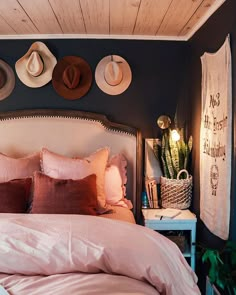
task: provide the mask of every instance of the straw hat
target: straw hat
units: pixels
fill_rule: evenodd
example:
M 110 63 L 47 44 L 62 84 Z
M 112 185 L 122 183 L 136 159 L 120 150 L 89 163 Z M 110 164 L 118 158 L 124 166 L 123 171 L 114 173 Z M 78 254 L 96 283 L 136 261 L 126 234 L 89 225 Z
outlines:
M 52 78 L 52 83 L 55 90 L 59 95 L 67 99 L 73 100 L 80 98 L 86 94 L 89 90 L 91 86 L 92 82 L 92 73 L 91 69 L 89 65 L 85 60 L 80 57 L 76 56 L 66 56 L 59 60 L 53 71 Z
M 41 87 L 49 82 L 52 78 L 52 72 L 55 65 L 57 61 L 55 57 L 49 50 L 45 44 L 41 42 L 34 42 L 31 46 L 27 53 L 16 62 L 15 66 L 16 72 L 20 80 L 26 85 L 33 88 Z
M 0 60 L 0 100 L 2 100 L 9 96 L 13 90 L 15 86 L 15 75 L 12 69 L 7 63 L 2 60 Z
M 120 94 L 126 90 L 129 86 L 131 82 L 132 77 L 132 73 L 129 65 L 125 59 L 120 56 L 116 55 L 110 55 L 103 58 L 98 64 L 95 71 L 95 79 L 98 86 L 102 91 L 108 94 L 112 95 L 116 95 Z

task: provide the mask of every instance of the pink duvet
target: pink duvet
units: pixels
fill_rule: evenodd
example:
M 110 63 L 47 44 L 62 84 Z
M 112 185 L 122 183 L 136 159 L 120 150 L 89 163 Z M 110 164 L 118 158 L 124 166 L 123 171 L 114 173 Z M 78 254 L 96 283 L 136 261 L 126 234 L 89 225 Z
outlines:
M 163 294 L 182 295 L 201 294 L 196 284 L 197 280 L 196 276 L 180 252 L 176 245 L 161 235 L 145 227 L 120 221 L 116 221 L 98 217 L 78 215 L 0 214 L 0 283 L 11 295 L 34 295 L 45 294 L 70 295 L 75 294 L 79 295 L 100 294 Z

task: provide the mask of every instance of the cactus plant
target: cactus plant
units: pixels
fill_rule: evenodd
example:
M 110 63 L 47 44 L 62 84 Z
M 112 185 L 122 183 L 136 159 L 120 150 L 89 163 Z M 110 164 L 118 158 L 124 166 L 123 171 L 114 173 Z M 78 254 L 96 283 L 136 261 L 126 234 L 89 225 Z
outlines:
M 192 136 L 190 136 L 187 144 L 184 139 L 183 129 L 179 129 L 178 131 L 180 135 L 180 139 L 178 141 L 174 141 L 171 136 L 171 130 L 168 128 L 163 131 L 163 133 L 160 145 L 154 140 L 153 144 L 153 148 L 154 154 L 159 161 L 162 169 L 163 175 L 167 178 L 176 179 L 179 171 L 184 169 L 188 170 L 190 155 L 192 148 Z M 185 178 L 186 176 L 183 172 L 180 176 L 180 178 Z

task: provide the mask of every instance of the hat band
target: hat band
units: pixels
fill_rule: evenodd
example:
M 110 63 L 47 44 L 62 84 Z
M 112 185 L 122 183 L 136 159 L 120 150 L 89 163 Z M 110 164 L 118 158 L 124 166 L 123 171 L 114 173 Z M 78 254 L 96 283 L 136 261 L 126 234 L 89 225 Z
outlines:
M 116 87 L 116 86 L 120 85 L 122 80 L 115 84 L 116 83 L 113 84 L 109 83 L 106 78 L 104 74 L 104 79 L 106 83 L 110 86 Z
M 108 62 L 104 69 L 104 79 L 109 86 L 116 86 L 120 85 L 120 84 L 123 79 L 123 74 L 121 69 L 118 63 L 118 62 L 111 60 L 113 61 Z
M 116 86 L 120 85 L 123 79 L 123 75 L 122 73 L 121 79 L 117 81 L 117 82 L 116 84 L 114 80 L 114 83 L 109 82 L 106 78 L 105 72 L 104 74 L 104 79 L 106 83 L 110 86 L 116 87 Z

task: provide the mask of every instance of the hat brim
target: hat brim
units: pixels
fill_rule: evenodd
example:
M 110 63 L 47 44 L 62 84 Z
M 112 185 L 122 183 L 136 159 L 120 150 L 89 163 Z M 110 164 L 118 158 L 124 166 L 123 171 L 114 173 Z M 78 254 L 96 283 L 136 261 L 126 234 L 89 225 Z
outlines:
M 34 42 L 31 46 L 30 48 L 25 55 L 18 60 L 15 65 L 16 72 L 19 78 L 23 83 L 29 87 L 36 88 L 44 86 L 46 84 L 51 81 L 52 77 L 52 73 L 57 61 L 55 57 L 50 51 L 44 43 L 40 42 Z M 43 63 L 44 66 L 43 71 L 39 76 L 35 77 L 30 74 L 27 70 L 27 62 L 30 56 L 33 51 L 37 51 L 40 55 L 42 59 Z
M 122 71 L 122 78 L 121 82 L 117 85 L 113 86 L 108 84 L 105 79 L 104 73 L 106 65 L 111 61 L 111 55 L 104 57 L 97 65 L 95 72 L 95 79 L 98 86 L 102 91 L 110 95 L 117 95 L 123 93 L 129 86 L 131 82 L 132 78 L 132 73 L 129 65 L 125 59 L 120 56 L 116 55 L 112 55 L 113 59 L 113 61 L 115 61 L 120 64 L 119 65 Z
M 78 99 L 84 96 L 89 90 L 91 86 L 92 82 L 92 72 L 90 67 L 88 63 L 83 59 L 79 57 L 75 56 L 66 56 L 59 60 L 53 71 L 52 78 L 52 84 L 56 92 L 61 96 L 67 99 L 71 100 Z M 80 72 L 80 80 L 78 85 L 76 88 L 70 89 L 64 84 L 63 79 L 63 73 L 67 66 L 72 65 L 72 64 L 77 65 L 78 65 Z
M 0 60 L 0 67 L 4 72 L 6 76 L 6 82 L 2 88 L 0 88 L 0 100 L 2 100 L 8 97 L 12 92 L 15 86 L 15 75 L 12 69 L 7 63 L 2 60 Z

